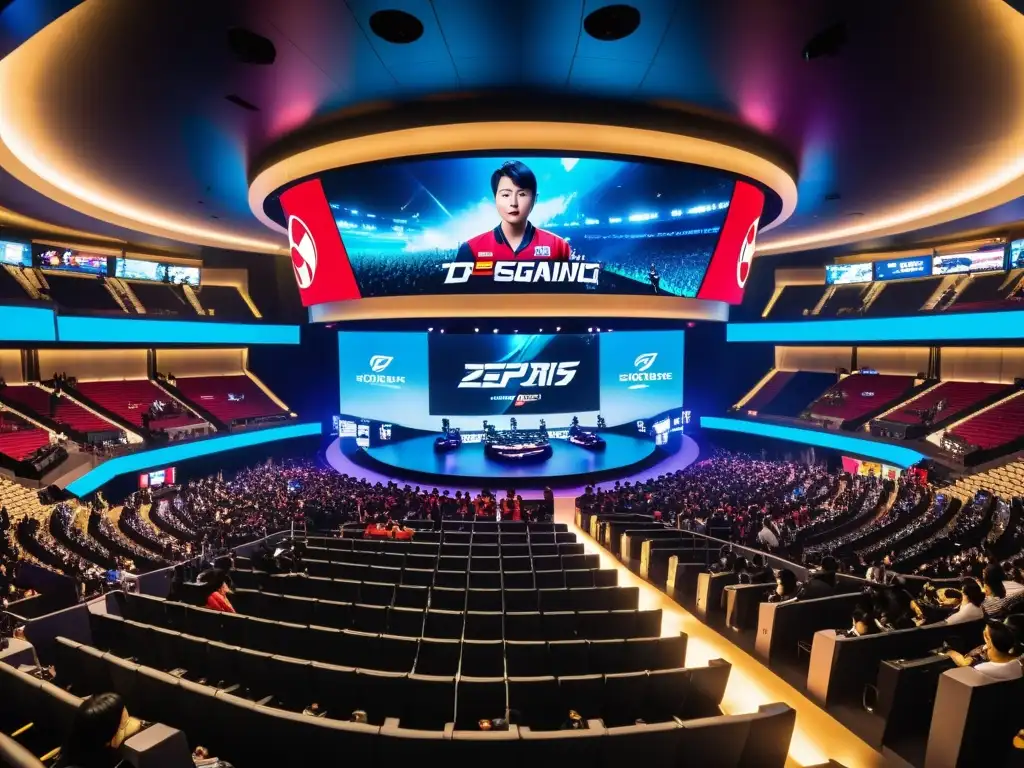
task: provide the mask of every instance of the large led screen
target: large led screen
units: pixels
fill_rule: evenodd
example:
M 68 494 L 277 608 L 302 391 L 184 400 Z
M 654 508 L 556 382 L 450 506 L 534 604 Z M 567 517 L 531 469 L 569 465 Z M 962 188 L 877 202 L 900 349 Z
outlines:
M 576 409 L 584 412 L 600 410 L 600 375 L 598 365 L 598 337 L 593 334 L 565 334 L 459 335 L 429 334 L 430 410 L 432 415 L 456 413 L 463 415 L 505 415 L 563 413 Z
M 0 240 L 0 263 L 14 266 L 27 267 L 32 267 L 31 249 L 27 243 L 15 241 Z
M 574 415 L 592 426 L 600 414 L 609 427 L 645 419 L 683 405 L 683 370 L 684 336 L 683 331 L 640 331 L 593 334 L 452 334 L 409 332 L 339 332 L 340 386 L 340 412 L 347 416 L 385 422 L 416 429 L 439 431 L 442 418 L 449 418 L 451 426 L 478 432 L 484 420 L 505 429 L 514 416 L 520 428 L 537 428 L 542 417 L 550 428 L 567 427 Z
M 871 262 L 854 264 L 838 264 L 826 265 L 826 283 L 838 285 L 871 282 L 873 274 Z
M 297 281 L 305 305 L 347 299 L 424 294 L 538 292 L 656 295 L 707 298 L 738 303 L 748 274 L 765 197 L 761 189 L 716 170 L 701 167 L 611 159 L 518 156 L 453 157 L 345 167 L 287 189 L 281 194 Z
M 1001 246 L 996 248 L 967 253 L 956 253 L 936 255 L 933 261 L 933 273 L 937 275 L 986 271 L 996 271 L 1005 269 L 1005 248 Z
M 887 260 L 875 262 L 874 267 L 876 280 L 882 281 L 923 277 L 929 277 L 932 273 L 932 259 L 927 256 L 922 256 L 892 260 Z
M 100 275 L 106 275 L 108 270 L 108 256 L 87 253 L 67 248 L 57 248 L 46 246 L 34 246 L 34 259 L 37 266 L 44 269 L 59 270 Z

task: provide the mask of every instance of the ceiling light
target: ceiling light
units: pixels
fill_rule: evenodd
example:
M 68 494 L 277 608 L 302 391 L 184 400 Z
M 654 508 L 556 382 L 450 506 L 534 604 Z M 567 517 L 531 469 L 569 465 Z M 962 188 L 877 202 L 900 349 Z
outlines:
M 370 16 L 369 25 L 372 32 L 380 38 L 392 44 L 408 44 L 416 41 L 423 35 L 424 27 L 421 21 L 411 14 L 400 10 L 391 9 L 378 11 Z
M 639 27 L 641 19 L 640 11 L 635 7 L 624 4 L 613 4 L 599 8 L 586 16 L 583 23 L 585 32 L 592 37 L 600 41 L 607 42 L 620 40 L 632 34 Z
M 246 64 L 263 65 L 269 65 L 274 63 L 276 56 L 276 48 L 271 40 L 244 28 L 237 27 L 228 30 L 227 36 L 228 46 L 238 62 Z

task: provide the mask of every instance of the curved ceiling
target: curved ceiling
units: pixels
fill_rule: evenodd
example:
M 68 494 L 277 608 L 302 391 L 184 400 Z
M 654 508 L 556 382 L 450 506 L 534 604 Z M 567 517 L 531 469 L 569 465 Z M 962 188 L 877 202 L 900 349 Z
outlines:
M 484 91 L 506 93 L 510 119 L 545 120 L 516 95 L 531 91 L 686 108 L 756 131 L 796 161 L 799 203 L 790 219 L 759 240 L 760 254 L 862 241 L 928 227 L 1005 204 L 1024 193 L 1024 16 L 996 0 L 830 0 L 715 0 L 633 0 L 642 15 L 638 31 L 622 40 L 602 43 L 582 31 L 582 19 L 605 0 L 523 0 L 513 6 L 474 0 L 85 0 L 58 17 L 40 13 L 37 31 L 0 62 L 0 199 L 0 206 L 65 227 L 118 237 L 132 231 L 185 243 L 283 253 L 282 238 L 251 215 L 248 189 L 259 163 L 298 130 L 369 113 L 402 114 L 404 104 L 434 102 L 443 114 L 444 99 Z M 387 43 L 370 31 L 370 15 L 384 8 L 402 8 L 423 21 L 423 36 L 409 45 Z M 272 40 L 277 58 L 269 67 L 239 63 L 227 44 L 227 30 L 240 25 Z M 800 54 L 811 36 L 841 20 L 848 40 L 838 54 L 805 61 Z M 0 16 L 0 43 L 17 21 L 24 24 L 25 0 L 14 0 Z

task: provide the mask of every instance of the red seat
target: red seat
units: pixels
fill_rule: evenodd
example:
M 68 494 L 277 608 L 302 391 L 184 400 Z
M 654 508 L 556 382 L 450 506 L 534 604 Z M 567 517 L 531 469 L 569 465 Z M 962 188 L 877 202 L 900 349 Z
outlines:
M 1024 397 L 1018 395 L 1003 403 L 968 419 L 953 430 L 954 434 L 983 449 L 994 448 L 1012 441 L 1024 435 Z
M 820 398 L 811 405 L 809 411 L 816 416 L 839 418 L 845 420 L 854 419 L 876 410 L 886 404 L 895 400 L 913 387 L 915 377 L 905 376 L 862 374 L 856 373 L 844 378 L 828 391 L 832 392 L 839 391 L 843 396 L 841 401 L 831 402 Z
M 119 427 L 94 414 L 65 397 L 60 397 L 52 417 L 54 421 L 82 432 L 101 432 L 120 431 Z M 50 394 L 41 388 L 29 385 L 20 385 L 4 387 L 3 394 L 8 398 L 43 416 L 50 416 Z
M 218 418 L 229 423 L 233 420 L 275 415 L 285 413 L 252 379 L 244 375 L 228 375 L 230 376 L 177 378 L 177 386 L 188 399 L 209 411 Z M 229 400 L 229 394 L 245 396 L 243 400 Z
M 1008 385 L 980 382 L 957 382 L 951 381 L 942 383 L 898 410 L 889 414 L 886 419 L 903 423 L 916 424 L 920 422 L 920 414 L 912 411 L 926 411 L 944 398 L 947 402 L 946 407 L 936 416 L 936 420 L 947 418 L 967 409 L 1002 389 L 1006 389 Z
M 36 428 L 30 428 L 0 433 L 0 453 L 19 461 L 25 459 L 38 449 L 50 443 L 49 433 L 45 430 Z
M 169 397 L 165 392 L 149 380 L 111 381 L 79 383 L 77 388 L 80 393 L 97 404 L 136 425 L 142 426 L 142 417 L 155 400 L 169 401 Z M 186 426 L 202 423 L 200 419 L 190 415 L 179 415 L 152 422 L 151 426 L 157 429 L 169 426 Z

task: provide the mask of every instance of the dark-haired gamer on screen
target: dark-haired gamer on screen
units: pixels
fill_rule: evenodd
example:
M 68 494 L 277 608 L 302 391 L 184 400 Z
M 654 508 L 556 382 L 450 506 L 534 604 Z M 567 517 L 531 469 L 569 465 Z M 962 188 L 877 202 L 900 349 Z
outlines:
M 537 180 L 532 170 L 521 161 L 508 161 L 491 174 L 491 187 L 501 222 L 495 228 L 468 240 L 460 246 L 456 260 L 461 262 L 474 261 L 473 277 L 493 275 L 495 263 L 501 261 L 532 261 L 536 260 L 569 261 L 572 250 L 568 242 L 554 233 L 534 226 L 529 220 L 537 195 Z

